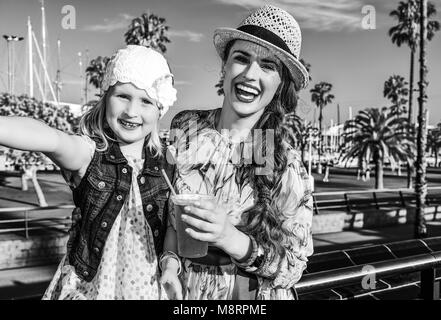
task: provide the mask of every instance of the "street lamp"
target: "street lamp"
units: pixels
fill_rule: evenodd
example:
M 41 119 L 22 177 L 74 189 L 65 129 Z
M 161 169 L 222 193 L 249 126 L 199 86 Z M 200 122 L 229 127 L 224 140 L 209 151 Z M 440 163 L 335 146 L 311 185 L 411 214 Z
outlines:
M 13 94 L 14 90 L 14 74 L 15 72 L 14 67 L 15 49 L 15 45 L 14 47 L 15 42 L 18 42 L 24 40 L 24 37 L 21 37 L 13 35 L 3 35 L 3 38 L 7 41 L 8 55 L 8 90 L 9 94 Z M 12 42 L 12 45 L 9 44 Z

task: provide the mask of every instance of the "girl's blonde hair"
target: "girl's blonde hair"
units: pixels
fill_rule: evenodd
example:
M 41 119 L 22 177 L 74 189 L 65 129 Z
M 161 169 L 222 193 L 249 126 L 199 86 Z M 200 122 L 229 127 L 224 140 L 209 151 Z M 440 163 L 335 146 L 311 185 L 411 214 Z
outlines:
M 96 150 L 101 152 L 106 151 L 109 146 L 109 141 L 117 141 L 108 135 L 105 130 L 108 126 L 106 119 L 106 98 L 111 89 L 110 87 L 95 105 L 81 116 L 79 127 L 80 133 L 88 136 L 93 139 L 98 141 L 96 146 Z M 148 139 L 147 146 L 152 154 L 156 157 L 162 156 L 162 146 L 159 135 L 158 121 L 152 131 L 145 139 Z

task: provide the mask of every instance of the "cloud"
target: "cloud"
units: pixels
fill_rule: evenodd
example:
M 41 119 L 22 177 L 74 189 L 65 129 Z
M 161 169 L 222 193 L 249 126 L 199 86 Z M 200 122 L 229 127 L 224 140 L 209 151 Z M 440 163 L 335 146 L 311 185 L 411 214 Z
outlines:
M 363 14 L 361 13 L 363 6 L 369 4 L 364 0 L 335 0 L 326 2 L 322 0 L 274 0 L 270 3 L 287 11 L 293 15 L 299 23 L 302 29 L 310 29 L 318 31 L 329 31 L 333 32 L 345 30 L 350 31 L 360 30 Z M 263 0 L 215 0 L 224 4 L 240 6 L 249 10 L 257 8 L 269 3 Z
M 127 28 L 131 21 L 131 20 L 135 18 L 135 17 L 129 14 L 123 13 L 121 13 L 116 17 L 112 19 L 104 19 L 104 23 L 102 24 L 89 25 L 84 27 L 83 30 L 87 31 L 100 32 L 113 32 L 113 31 Z
M 100 32 L 112 32 L 116 30 L 124 29 L 128 28 L 130 22 L 136 17 L 129 14 L 123 13 L 112 19 L 104 19 L 104 23 L 100 24 L 90 25 L 84 27 L 83 30 L 87 31 Z M 176 37 L 185 38 L 192 42 L 200 42 L 204 36 L 202 33 L 199 33 L 188 30 L 168 30 L 167 35 L 171 37 Z
M 171 37 L 178 37 L 187 38 L 189 41 L 194 42 L 200 42 L 201 40 L 204 36 L 202 33 L 197 33 L 192 31 L 186 30 L 179 30 L 181 31 L 174 30 L 170 30 L 166 33 Z

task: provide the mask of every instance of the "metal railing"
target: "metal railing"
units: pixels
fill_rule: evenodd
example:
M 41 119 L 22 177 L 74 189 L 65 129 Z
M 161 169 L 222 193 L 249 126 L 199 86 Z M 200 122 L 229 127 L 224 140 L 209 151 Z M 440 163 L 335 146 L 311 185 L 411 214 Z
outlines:
M 436 281 L 435 269 L 441 267 L 441 251 L 424 254 L 409 257 L 400 258 L 390 261 L 383 261 L 370 264 L 370 269 L 363 266 L 355 266 L 309 274 L 305 274 L 300 282 L 296 285 L 296 289 L 299 294 L 312 293 L 325 290 L 338 288 L 346 285 L 359 284 L 368 277 L 372 276 L 376 278 L 381 277 L 400 274 L 399 275 L 417 272 L 421 272 L 421 298 L 431 300 L 440 300 L 439 284 Z
M 441 261 L 441 236 L 423 239 L 414 239 L 355 248 L 318 253 L 310 257 L 307 268 L 300 282 L 296 284 L 297 293 L 302 297 L 314 299 L 317 295 L 321 297 L 345 299 L 357 298 L 369 295 L 387 294 L 391 291 L 420 285 L 419 298 L 424 299 L 440 299 Z
M 70 227 L 71 221 L 71 215 L 61 216 L 52 216 L 41 218 L 29 217 L 30 212 L 44 211 L 61 210 L 59 209 L 71 210 L 76 207 L 73 205 L 57 205 L 59 206 L 35 207 L 24 207 L 4 208 L 0 208 L 0 233 L 8 233 L 24 231 L 26 239 L 27 237 L 28 239 L 30 230 L 38 230 L 52 228 L 56 228 L 60 230 L 66 230 Z M 10 214 L 14 215 L 22 213 L 22 218 L 14 217 L 2 219 L 1 215 Z M 3 228 L 3 225 L 8 225 L 23 224 L 23 227 L 9 227 Z

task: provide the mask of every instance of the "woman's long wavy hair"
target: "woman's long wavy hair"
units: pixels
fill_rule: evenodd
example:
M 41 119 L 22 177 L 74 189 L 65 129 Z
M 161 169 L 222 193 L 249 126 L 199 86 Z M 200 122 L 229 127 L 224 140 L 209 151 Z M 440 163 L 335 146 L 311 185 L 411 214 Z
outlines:
M 251 209 L 246 212 L 244 216 L 245 220 L 241 230 L 246 233 L 252 235 L 256 240 L 260 244 L 266 249 L 274 249 L 275 252 L 283 256 L 285 255 L 285 250 L 282 244 L 284 237 L 284 232 L 281 226 L 283 222 L 283 215 L 276 211 L 272 203 L 272 198 L 274 194 L 274 190 L 287 166 L 287 154 L 289 143 L 289 137 L 292 136 L 292 131 L 284 122 L 286 113 L 294 112 L 297 106 L 297 88 L 291 77 L 288 69 L 281 62 L 282 67 L 280 72 L 281 82 L 272 100 L 266 107 L 262 115 L 253 128 L 253 144 L 257 143 L 261 153 L 265 155 L 268 162 L 267 146 L 265 142 L 267 130 L 273 130 L 274 141 L 268 141 L 270 143 L 274 142 L 273 174 L 257 174 L 257 171 L 263 166 L 257 163 L 254 153 L 252 164 L 243 167 L 255 193 L 256 203 Z M 257 138 L 254 129 L 261 129 L 262 134 Z M 227 46 L 225 57 L 228 57 L 229 49 L 231 49 L 232 43 Z
M 106 104 L 107 96 L 111 93 L 112 87 L 108 89 L 94 106 L 84 113 L 80 120 L 79 129 L 80 133 L 88 136 L 97 142 L 96 150 L 102 152 L 107 150 L 110 142 L 116 142 L 116 140 L 113 136 L 111 129 L 107 123 L 106 118 Z M 162 155 L 162 147 L 158 132 L 159 128 L 157 121 L 156 126 L 146 138 L 147 146 L 152 154 L 157 157 Z

